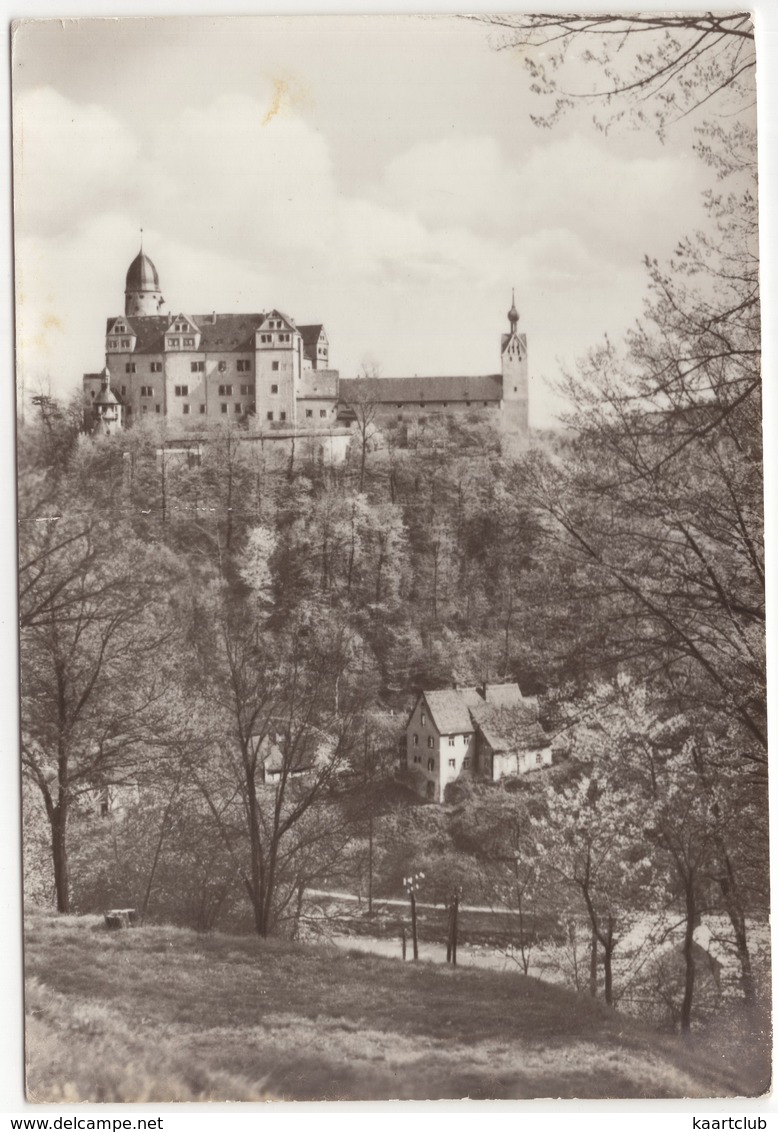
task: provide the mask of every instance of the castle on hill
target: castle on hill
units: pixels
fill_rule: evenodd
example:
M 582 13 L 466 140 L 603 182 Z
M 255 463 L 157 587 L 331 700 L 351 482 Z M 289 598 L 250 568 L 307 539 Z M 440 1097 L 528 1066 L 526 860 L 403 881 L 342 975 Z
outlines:
M 506 433 L 521 439 L 528 434 L 528 376 L 526 335 L 518 333 L 519 317 L 514 300 L 508 313 L 509 331 L 501 336 L 501 373 L 475 376 L 340 378 L 338 370 L 330 368 L 328 335 L 322 323 L 300 325 L 278 309 L 250 314 L 166 312 L 157 269 L 142 247 L 126 274 L 124 314 L 107 318 L 105 337 L 105 370 L 83 376 L 89 430 L 110 434 L 148 416 L 160 416 L 180 428 L 217 421 L 239 423 L 252 434 L 278 439 L 324 433 L 345 435 L 367 403 L 376 424 L 393 420 L 412 420 L 428 414 L 475 414 L 493 418 Z

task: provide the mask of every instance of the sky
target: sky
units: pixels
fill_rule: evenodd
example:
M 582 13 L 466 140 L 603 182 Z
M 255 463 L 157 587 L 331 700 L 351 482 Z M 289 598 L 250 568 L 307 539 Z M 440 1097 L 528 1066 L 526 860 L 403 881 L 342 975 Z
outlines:
M 346 377 L 369 365 L 385 376 L 494 373 L 500 370 L 500 342 L 514 287 L 521 329 L 528 335 L 532 422 L 551 424 L 560 406 L 548 385 L 607 333 L 615 339 L 640 315 L 647 284 L 643 256 L 669 257 L 679 238 L 704 222 L 701 196 L 711 174 L 694 154 L 692 128 L 678 130 L 664 146 L 647 130 L 596 131 L 588 110 L 541 130 L 529 118 L 542 109 L 518 52 L 494 50 L 494 33 L 481 22 L 450 17 L 201 17 L 29 21 L 18 27 L 13 44 L 15 251 L 18 380 L 27 395 L 40 388 L 64 397 L 79 386 L 82 373 L 102 368 L 105 318 L 123 312 L 125 274 L 141 243 L 156 265 L 171 314 L 282 309 L 299 323 L 325 323 L 332 363 Z

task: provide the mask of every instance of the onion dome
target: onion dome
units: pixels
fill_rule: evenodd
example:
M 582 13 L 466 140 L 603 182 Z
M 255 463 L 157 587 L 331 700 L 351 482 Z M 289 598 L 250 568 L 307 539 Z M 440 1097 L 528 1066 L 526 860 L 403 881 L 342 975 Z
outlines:
M 101 375 L 101 389 L 95 398 L 93 403 L 96 405 L 118 405 L 119 401 L 110 388 L 110 371 L 106 366 Z
M 160 288 L 157 270 L 150 258 L 146 255 L 141 250 L 131 264 L 128 270 L 126 278 L 126 292 L 158 292 Z
M 519 314 L 516 308 L 515 301 L 515 292 L 512 290 L 512 305 L 508 313 L 508 318 L 514 331 L 519 320 Z

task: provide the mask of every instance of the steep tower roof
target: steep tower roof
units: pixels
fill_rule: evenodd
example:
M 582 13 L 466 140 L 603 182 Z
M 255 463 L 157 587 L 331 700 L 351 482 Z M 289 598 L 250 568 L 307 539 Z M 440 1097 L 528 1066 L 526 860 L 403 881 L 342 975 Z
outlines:
M 149 257 L 141 250 L 131 264 L 128 270 L 126 278 L 126 292 L 158 292 L 160 288 L 158 274 L 155 266 Z

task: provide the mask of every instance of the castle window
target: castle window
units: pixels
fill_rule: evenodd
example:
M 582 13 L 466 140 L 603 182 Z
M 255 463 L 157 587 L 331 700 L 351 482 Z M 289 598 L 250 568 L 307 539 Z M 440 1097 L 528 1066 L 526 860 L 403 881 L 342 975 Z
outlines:
M 234 408 L 235 413 L 241 414 L 242 410 L 242 404 L 240 403 L 235 403 Z
M 220 407 L 221 408 L 221 412 L 222 414 L 226 414 L 228 410 L 228 407 L 226 403 L 222 403 Z
M 276 384 L 271 384 L 271 394 L 277 394 L 278 392 L 278 385 Z
M 428 736 L 427 740 L 427 744 L 428 748 L 433 749 L 434 749 L 434 747 L 435 741 L 433 736 Z
M 177 332 L 186 332 L 188 329 L 188 324 L 185 322 L 176 322 L 174 325 L 174 330 Z
M 183 340 L 183 344 L 184 348 L 194 348 L 195 344 L 195 339 L 192 337 L 185 337 Z
M 274 417 L 274 413 L 272 411 L 268 411 L 266 415 L 267 420 L 269 421 L 273 421 Z
M 108 349 L 112 349 L 116 348 L 117 344 L 117 340 L 115 339 L 108 339 Z
M 484 401 L 483 403 L 484 407 L 488 407 L 488 401 Z
M 187 402 L 182 406 L 183 414 L 185 415 L 189 415 L 190 413 L 190 406 Z
M 312 418 L 313 416 L 313 410 L 311 409 L 306 409 L 306 418 Z
M 515 385 L 514 387 L 514 393 L 517 393 L 518 391 L 518 389 Z
M 403 407 L 403 403 L 397 403 L 397 407 L 398 409 L 402 409 Z
M 134 374 L 136 371 L 136 363 L 125 363 L 125 372 L 129 374 Z
M 167 344 L 169 348 L 176 348 L 180 347 L 180 339 L 171 337 L 167 339 Z
M 448 407 L 448 403 L 447 402 L 443 402 L 443 407 L 446 408 Z
M 129 338 L 121 338 L 121 347 L 129 349 L 131 345 L 131 342 Z
M 326 418 L 327 413 L 325 409 L 321 409 L 320 412 L 320 418 Z
M 126 396 L 127 389 L 126 385 L 122 385 L 121 388 L 121 392 L 122 396 Z
M 196 373 L 199 372 L 204 372 L 205 368 L 205 364 L 204 361 L 196 361 L 190 363 L 190 372 Z
M 466 401 L 466 406 L 470 407 L 471 403 L 470 401 Z
M 150 386 L 141 386 L 140 393 L 141 397 L 149 397 L 153 396 L 153 388 Z
M 427 763 L 428 771 L 435 771 L 435 762 L 434 758 L 430 758 Z
M 141 406 L 141 409 L 142 413 L 146 413 L 148 410 L 148 406 L 144 404 L 144 405 Z
M 218 362 L 218 372 L 222 373 L 226 372 L 227 366 L 226 361 L 222 360 Z
M 273 361 L 272 364 L 272 370 L 275 371 L 279 371 L 279 361 Z
M 260 334 L 260 341 L 263 343 L 272 343 L 272 335 L 268 334 Z
M 162 362 L 150 362 L 150 372 L 154 373 L 158 373 L 162 371 Z
M 454 746 L 455 744 L 455 737 L 453 736 L 449 736 L 448 741 L 448 745 L 450 746 Z
M 219 385 L 218 390 L 219 396 L 231 396 L 233 388 L 231 384 L 225 385 Z
M 199 407 L 200 414 L 204 415 L 206 412 L 206 405 L 201 403 Z
M 469 757 L 465 757 L 463 760 L 463 769 L 469 769 L 470 765 L 470 761 Z
M 161 412 L 161 407 L 159 404 L 155 404 L 155 412 L 158 414 L 162 413 Z
M 239 359 L 237 362 L 237 368 L 238 372 L 249 372 L 251 369 L 251 364 L 250 360 L 245 360 Z
M 286 412 L 281 410 L 280 415 L 280 420 L 282 421 L 286 421 Z
M 252 395 L 254 392 L 254 386 L 251 384 L 242 384 L 240 387 L 240 391 L 242 395 Z
M 188 396 L 189 392 L 189 388 L 188 385 L 175 385 L 175 396 Z

